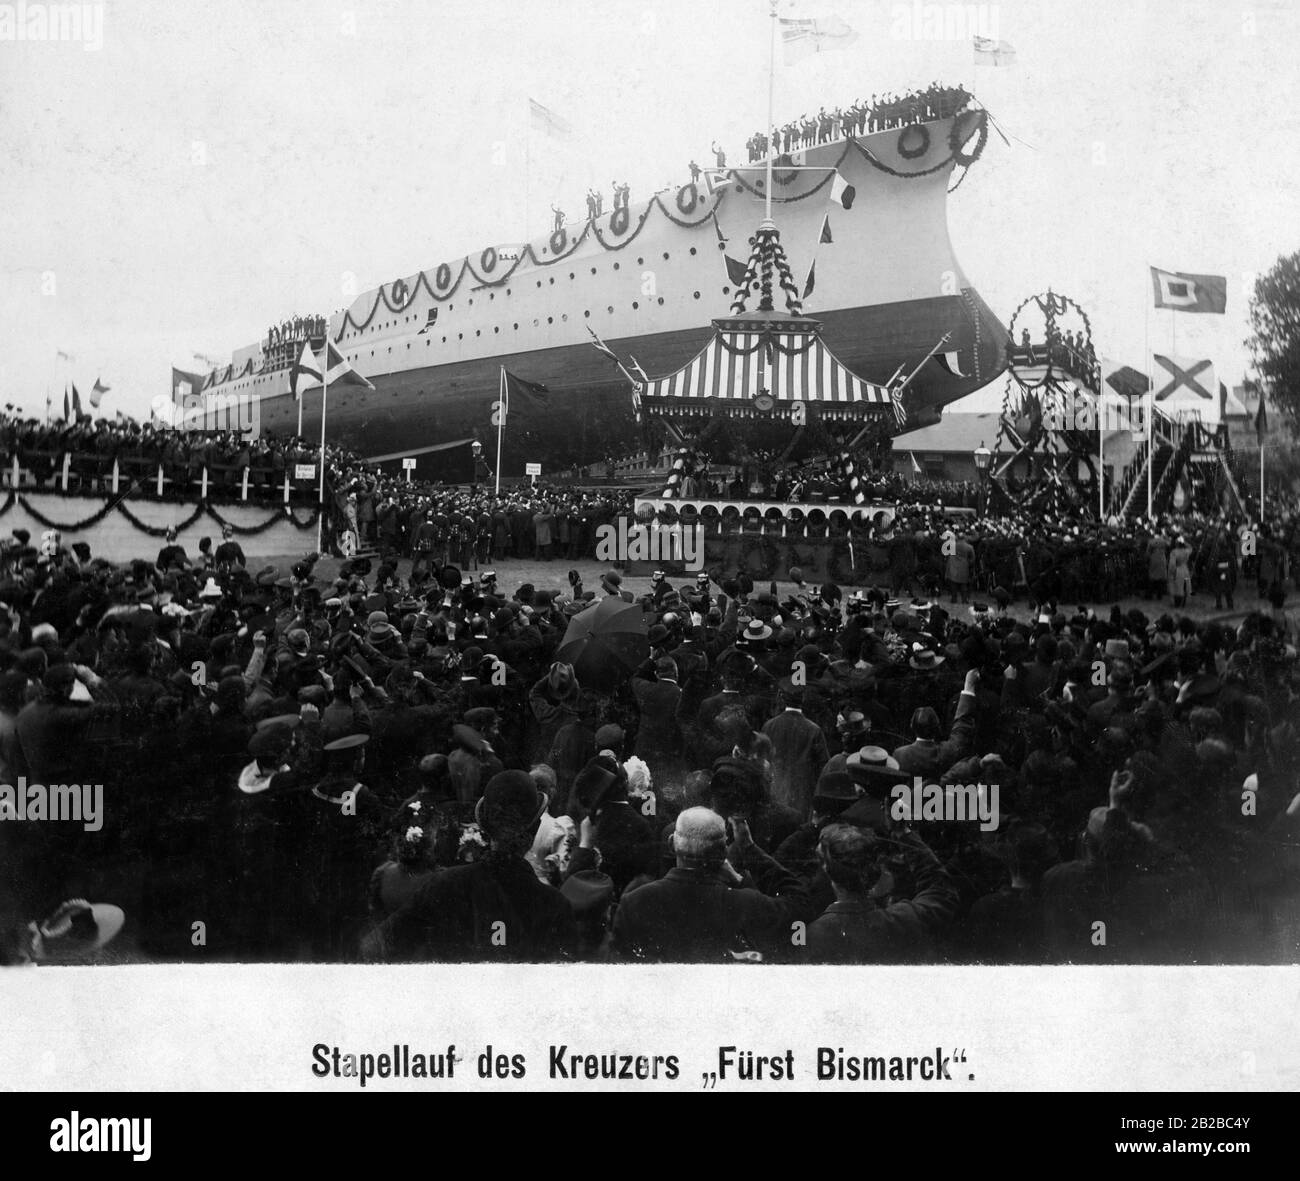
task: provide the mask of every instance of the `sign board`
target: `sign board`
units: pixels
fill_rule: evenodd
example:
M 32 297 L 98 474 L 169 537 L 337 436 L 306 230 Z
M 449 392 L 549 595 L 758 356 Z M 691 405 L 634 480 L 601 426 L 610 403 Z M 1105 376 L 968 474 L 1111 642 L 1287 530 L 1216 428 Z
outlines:
M 314 479 L 316 475 L 316 465 L 312 464 L 296 464 L 294 470 L 294 478 L 299 480 L 308 479 Z
M 530 462 L 525 464 L 525 475 L 532 477 L 537 477 L 541 475 L 541 464 L 538 462 Z
M 416 468 L 416 464 L 417 462 L 415 457 L 405 457 L 402 461 L 402 468 L 405 470 L 412 470 Z

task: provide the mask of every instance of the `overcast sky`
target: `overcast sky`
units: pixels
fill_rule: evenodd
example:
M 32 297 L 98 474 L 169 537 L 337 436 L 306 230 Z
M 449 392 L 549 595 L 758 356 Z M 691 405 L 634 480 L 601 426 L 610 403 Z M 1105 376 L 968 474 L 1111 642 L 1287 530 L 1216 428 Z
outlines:
M 287 315 L 333 312 L 361 290 L 488 246 L 543 231 L 553 199 L 579 217 L 586 187 L 626 178 L 637 195 L 683 179 L 691 156 L 706 162 L 710 139 L 720 137 L 734 158 L 767 111 L 766 0 L 445 3 L 133 0 L 103 4 L 102 46 L 0 41 L 0 317 L 0 398 L 43 414 L 47 388 L 60 408 L 67 378 L 86 391 L 98 374 L 114 389 L 104 406 L 144 415 L 151 397 L 168 391 L 170 365 L 202 369 L 195 352 L 222 360 Z M 1228 315 L 1179 317 L 1177 352 L 1212 357 L 1230 384 L 1243 374 L 1249 277 L 1300 246 L 1300 121 L 1296 63 L 1300 18 L 1289 0 L 1234 4 L 1205 0 L 1060 0 L 957 6 L 969 24 L 953 41 L 917 37 L 927 6 L 850 0 L 809 6 L 782 0 L 781 15 L 839 15 L 860 34 L 853 47 L 777 72 L 776 118 L 931 81 L 964 82 L 993 113 L 1011 143 L 992 135 L 985 155 L 950 202 L 951 239 L 968 276 L 1005 323 L 1022 298 L 1050 285 L 1086 306 L 1099 352 L 1141 365 L 1147 347 L 1169 351 L 1172 313 L 1151 311 L 1147 265 L 1228 276 Z M 571 122 L 574 136 L 564 148 L 525 132 L 529 96 Z M 969 33 L 982 31 L 1015 45 L 1016 66 L 973 69 Z

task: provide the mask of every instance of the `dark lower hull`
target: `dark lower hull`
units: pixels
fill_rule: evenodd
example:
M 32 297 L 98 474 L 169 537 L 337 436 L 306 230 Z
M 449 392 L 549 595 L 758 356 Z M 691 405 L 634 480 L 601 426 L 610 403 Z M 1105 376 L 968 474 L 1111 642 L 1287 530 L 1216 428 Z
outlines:
M 588 345 L 573 345 L 375 376 L 373 392 L 349 386 L 332 388 L 329 399 L 326 437 L 368 458 L 409 453 L 460 438 L 479 437 L 489 460 L 494 453 L 497 433 L 490 404 L 498 397 L 500 365 L 520 377 L 549 387 L 544 412 L 514 406 L 504 434 L 503 474 L 522 474 L 526 462 L 541 462 L 545 473 L 593 463 L 641 449 L 646 441 L 634 420 L 630 389 L 609 360 Z M 828 346 L 854 373 L 883 384 L 901 364 L 908 371 L 948 332 L 951 339 L 944 347 L 980 358 L 980 372 L 957 378 L 934 360 L 928 363 L 909 388 L 908 403 L 939 408 L 983 386 L 1005 368 L 1004 329 L 973 292 L 969 299 L 951 296 L 819 313 Z M 708 340 L 713 329 L 706 323 L 701 328 L 608 342 L 623 359 L 631 354 L 651 376 L 666 375 L 685 365 Z M 298 405 L 287 395 L 261 401 L 261 426 L 278 434 L 295 432 Z M 310 392 L 303 407 L 303 432 L 309 438 L 320 437 L 320 394 Z

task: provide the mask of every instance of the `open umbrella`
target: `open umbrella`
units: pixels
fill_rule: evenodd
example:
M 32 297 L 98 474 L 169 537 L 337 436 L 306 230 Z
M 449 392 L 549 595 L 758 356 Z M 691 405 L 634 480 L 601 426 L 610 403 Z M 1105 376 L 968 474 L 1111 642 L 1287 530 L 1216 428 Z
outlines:
M 569 623 L 564 639 L 556 653 L 556 660 L 572 664 L 580 684 L 585 687 L 610 692 L 649 656 L 648 619 L 640 604 L 627 602 L 617 597 L 608 597 L 574 617 Z

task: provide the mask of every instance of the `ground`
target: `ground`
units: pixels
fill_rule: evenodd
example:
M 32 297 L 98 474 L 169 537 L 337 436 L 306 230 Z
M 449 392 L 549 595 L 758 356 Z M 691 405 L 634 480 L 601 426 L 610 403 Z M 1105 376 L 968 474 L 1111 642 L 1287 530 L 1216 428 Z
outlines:
M 599 590 L 601 574 L 610 566 L 591 560 L 505 560 L 493 563 L 499 589 L 509 595 L 525 583 L 531 583 L 536 590 L 554 589 L 569 597 L 568 571 L 575 568 L 582 576 L 584 590 Z M 1193 594 L 1184 610 L 1175 611 L 1167 594 L 1159 600 L 1129 597 L 1118 600 L 1122 611 L 1138 608 L 1151 619 L 1167 611 L 1176 617 L 1185 614 L 1198 621 L 1238 622 L 1251 610 L 1268 606 L 1265 602 L 1256 598 L 1253 584 L 1239 584 L 1234 610 L 1215 610 L 1213 593 Z M 639 594 L 649 589 L 649 576 L 627 573 L 624 577 L 624 588 Z M 325 558 L 317 566 L 318 574 L 333 580 L 341 563 L 339 559 Z M 287 572 L 291 565 L 304 555 L 294 554 L 265 561 Z M 795 585 L 787 580 L 777 580 L 778 600 L 795 592 Z M 1108 615 L 1113 603 L 1088 603 L 1099 615 Z M 694 576 L 669 580 L 676 587 L 690 587 Z M 1012 613 L 1024 613 L 1026 603 L 1023 597 L 1012 604 Z M 946 594 L 940 600 L 951 615 L 958 615 L 960 603 L 955 611 Z M 404 576 L 409 574 L 411 562 L 403 559 L 398 572 Z M 992 602 L 991 597 L 972 594 L 972 598 Z M 464 572 L 477 576 L 478 571 L 472 567 Z M 1079 604 L 1061 604 L 1068 611 Z

